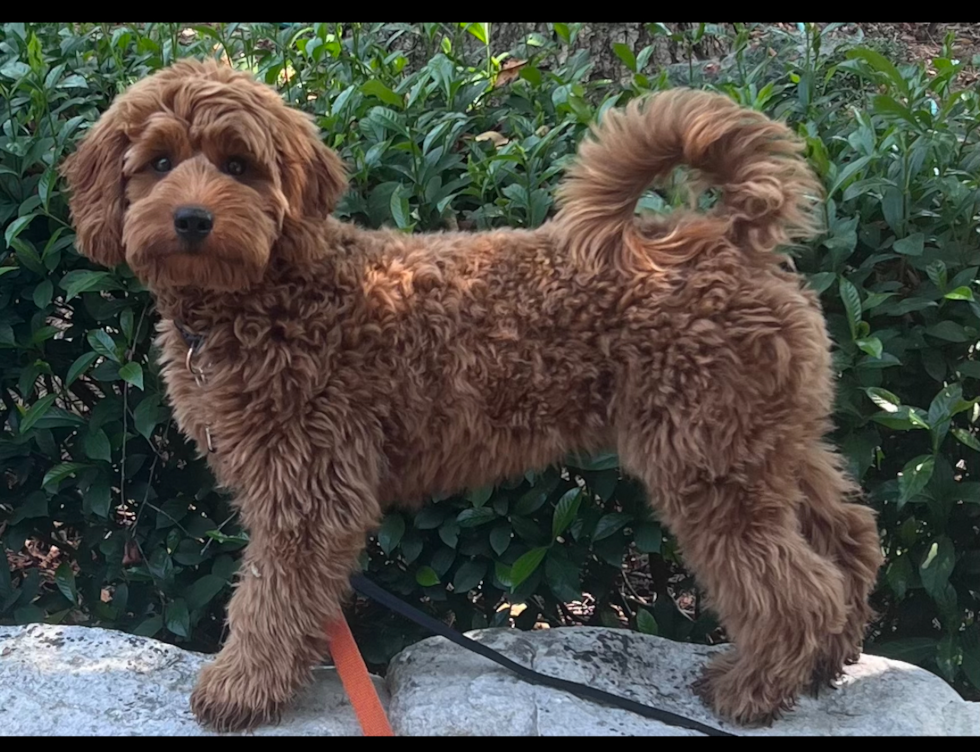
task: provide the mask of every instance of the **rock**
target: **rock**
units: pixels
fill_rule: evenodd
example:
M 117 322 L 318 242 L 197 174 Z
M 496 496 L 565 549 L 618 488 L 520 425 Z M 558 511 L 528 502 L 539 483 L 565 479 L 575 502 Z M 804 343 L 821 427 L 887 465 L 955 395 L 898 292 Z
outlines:
M 189 709 L 189 697 L 199 671 L 212 657 L 183 650 L 154 640 L 98 628 L 37 625 L 0 629 L 0 735 L 50 736 L 127 735 L 212 735 L 198 725 Z M 305 690 L 284 716 L 280 725 L 257 728 L 255 735 L 299 735 L 318 736 L 361 735 L 361 730 L 338 677 L 332 668 L 316 669 L 314 683 Z M 382 679 L 375 678 L 383 704 L 388 700 Z
M 623 630 L 596 628 L 573 628 L 520 632 L 506 629 L 471 632 L 469 636 L 540 672 L 596 687 L 732 733 L 758 735 L 866 735 L 875 736 L 950 735 L 980 735 L 980 704 L 965 701 L 941 678 L 908 664 L 867 654 L 848 670 L 840 688 L 826 690 L 819 699 L 802 697 L 796 709 L 768 729 L 741 729 L 719 721 L 691 692 L 690 685 L 710 655 L 727 648 L 690 645 Z M 527 684 L 505 669 L 440 638 L 431 638 L 406 649 L 394 659 L 386 677 L 391 697 L 389 712 L 395 734 L 554 736 L 636 735 L 640 736 L 697 735 L 694 731 L 668 726 L 620 709 L 598 705 L 554 689 Z
M 719 721 L 688 688 L 707 659 L 722 648 L 688 645 L 618 629 L 572 628 L 527 632 L 499 629 L 469 633 L 473 638 L 538 671 L 596 687 L 734 733 L 760 735 L 980 735 L 980 704 L 963 701 L 942 679 L 908 664 L 868 655 L 851 668 L 840 689 L 827 691 L 818 699 L 802 698 L 796 710 L 769 729 L 739 730 Z M 32 625 L 0 629 L 0 735 L 50 736 L 55 735 L 206 735 L 191 715 L 188 700 L 199 670 L 212 658 L 149 639 L 97 628 Z M 581 699 L 562 691 L 531 685 L 501 667 L 438 637 L 408 647 L 394 659 L 387 674 L 387 692 L 381 679 L 374 677 L 396 735 L 594 736 L 599 735 L 668 736 L 696 733 Z M 359 735 L 361 731 L 338 678 L 331 668 L 316 669 L 314 683 L 295 701 L 279 725 L 258 728 L 255 735 Z

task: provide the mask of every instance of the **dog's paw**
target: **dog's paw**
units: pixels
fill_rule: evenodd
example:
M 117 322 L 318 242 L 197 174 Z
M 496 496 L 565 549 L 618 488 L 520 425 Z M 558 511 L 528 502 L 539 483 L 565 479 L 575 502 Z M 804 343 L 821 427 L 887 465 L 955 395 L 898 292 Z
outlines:
M 829 636 L 825 645 L 818 656 L 810 682 L 809 691 L 810 696 L 818 698 L 824 689 L 837 688 L 844 673 L 844 667 L 856 663 L 860 658 L 861 653 L 859 645 L 845 633 Z
M 730 652 L 718 656 L 705 667 L 701 675 L 692 685 L 693 692 L 721 718 L 747 728 L 769 727 L 794 705 L 792 699 L 774 699 L 769 697 L 764 686 L 755 687 L 753 682 L 743 675 L 735 654 Z
M 260 725 L 279 723 L 284 701 L 270 693 L 270 686 L 274 682 L 264 682 L 261 676 L 251 676 L 222 664 L 220 660 L 204 668 L 192 693 L 190 702 L 192 711 L 202 725 L 212 730 L 225 733 L 251 730 Z

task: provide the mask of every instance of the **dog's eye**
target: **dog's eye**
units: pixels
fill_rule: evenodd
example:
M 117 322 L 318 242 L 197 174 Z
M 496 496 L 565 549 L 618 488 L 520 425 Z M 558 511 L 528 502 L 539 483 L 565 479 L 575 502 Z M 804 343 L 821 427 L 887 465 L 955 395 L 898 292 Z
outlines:
M 231 176 L 240 176 L 245 173 L 247 165 L 244 159 L 235 157 L 227 160 L 224 167 L 224 171 Z
M 166 173 L 172 170 L 172 164 L 170 159 L 166 157 L 160 157 L 151 162 L 152 168 L 157 172 Z

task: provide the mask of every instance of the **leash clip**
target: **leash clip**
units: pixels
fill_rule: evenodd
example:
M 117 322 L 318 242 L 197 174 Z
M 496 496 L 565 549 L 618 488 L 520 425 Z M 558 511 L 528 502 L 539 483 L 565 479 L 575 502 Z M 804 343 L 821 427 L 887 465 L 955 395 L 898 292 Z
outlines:
M 197 336 L 188 336 L 185 332 L 180 331 L 188 346 L 187 353 L 185 359 L 185 368 L 193 377 L 196 385 L 202 389 L 206 384 L 206 378 L 204 370 L 195 364 L 195 359 L 198 354 L 203 343 L 203 337 Z M 205 432 L 206 442 L 209 453 L 215 453 L 216 449 L 211 432 L 210 422 L 205 427 Z

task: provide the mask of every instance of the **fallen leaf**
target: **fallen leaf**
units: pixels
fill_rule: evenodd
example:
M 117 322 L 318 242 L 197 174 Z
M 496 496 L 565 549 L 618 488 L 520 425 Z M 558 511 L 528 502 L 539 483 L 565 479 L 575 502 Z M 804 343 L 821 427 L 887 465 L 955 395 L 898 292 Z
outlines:
M 490 141 L 498 148 L 508 143 L 510 140 L 498 132 L 490 130 L 480 134 L 474 138 L 475 141 Z
M 122 561 L 122 566 L 133 566 L 138 564 L 143 560 L 137 543 L 133 540 L 128 540 L 125 545 L 124 554 Z
M 515 58 L 507 60 L 503 63 L 492 88 L 499 88 L 507 85 L 518 77 L 522 68 L 527 64 L 527 60 L 521 60 Z

